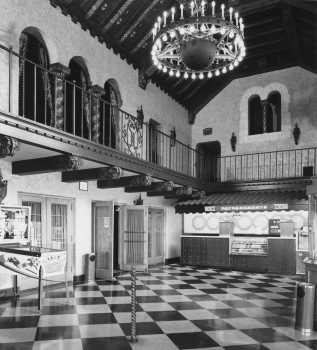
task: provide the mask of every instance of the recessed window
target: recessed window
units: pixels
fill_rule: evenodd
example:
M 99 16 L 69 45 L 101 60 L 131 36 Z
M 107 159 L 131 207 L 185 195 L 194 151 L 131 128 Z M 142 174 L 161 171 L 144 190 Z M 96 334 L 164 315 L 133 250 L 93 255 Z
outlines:
M 249 98 L 248 102 L 249 130 L 249 135 L 261 134 L 281 131 L 281 96 L 279 92 L 273 91 L 268 95 L 267 99 L 261 100 L 259 95 L 253 95 Z

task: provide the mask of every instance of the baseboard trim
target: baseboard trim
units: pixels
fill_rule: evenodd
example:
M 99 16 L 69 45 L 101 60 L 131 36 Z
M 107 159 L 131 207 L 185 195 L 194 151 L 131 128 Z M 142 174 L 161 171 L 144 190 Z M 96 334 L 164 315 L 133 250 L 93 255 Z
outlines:
M 180 262 L 180 257 L 172 257 L 174 258 L 169 258 L 165 259 L 165 264 L 179 264 Z

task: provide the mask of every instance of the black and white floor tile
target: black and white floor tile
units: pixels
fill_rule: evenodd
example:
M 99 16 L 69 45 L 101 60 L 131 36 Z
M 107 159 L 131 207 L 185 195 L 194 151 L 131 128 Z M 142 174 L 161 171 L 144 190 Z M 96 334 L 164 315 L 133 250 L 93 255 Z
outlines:
M 148 273 L 137 273 L 137 327 L 138 341 L 133 344 L 129 342 L 131 313 L 130 280 L 129 274 L 121 274 L 114 283 L 103 281 L 75 286 L 68 300 L 63 289 L 58 289 L 47 292 L 40 315 L 36 307 L 36 295 L 21 297 L 15 307 L 10 300 L 0 301 L 0 350 L 118 350 L 174 350 L 178 349 L 247 350 L 317 350 L 317 332 L 307 336 L 294 329 L 295 299 L 295 288 L 298 277 L 246 273 L 233 271 L 224 271 L 210 268 L 198 269 L 176 265 L 171 265 L 160 268 L 151 268 Z

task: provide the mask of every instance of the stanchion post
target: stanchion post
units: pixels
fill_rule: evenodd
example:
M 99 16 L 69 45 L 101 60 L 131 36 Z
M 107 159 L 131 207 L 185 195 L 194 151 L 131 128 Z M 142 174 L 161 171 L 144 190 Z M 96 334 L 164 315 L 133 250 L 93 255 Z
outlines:
M 129 339 L 131 343 L 137 342 L 136 329 L 136 270 L 135 265 L 132 265 L 131 272 L 131 334 L 130 339 Z

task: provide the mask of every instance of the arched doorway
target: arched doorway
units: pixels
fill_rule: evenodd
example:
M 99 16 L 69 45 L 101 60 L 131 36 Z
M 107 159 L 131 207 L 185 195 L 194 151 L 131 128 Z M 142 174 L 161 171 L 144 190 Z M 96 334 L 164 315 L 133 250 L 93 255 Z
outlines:
M 205 182 L 217 182 L 220 178 L 220 162 L 219 158 L 221 154 L 221 145 L 219 141 L 212 141 L 210 142 L 201 143 L 197 144 L 198 160 L 196 164 L 196 170 L 198 178 Z
M 119 138 L 120 113 L 120 109 L 122 102 L 120 91 L 117 82 L 113 79 L 109 79 L 104 86 L 105 94 L 103 97 L 106 102 L 104 105 L 105 109 L 104 117 L 101 121 L 101 127 L 104 133 L 104 145 L 108 146 L 112 148 L 118 148 L 119 142 L 118 138 Z
M 69 65 L 70 73 L 67 84 L 66 91 L 66 112 L 67 116 L 66 121 L 66 131 L 82 137 L 88 139 L 90 138 L 91 127 L 90 124 L 90 116 L 91 110 L 89 94 L 90 81 L 89 74 L 83 59 L 80 57 L 73 57 L 70 61 Z
M 21 33 L 19 41 L 19 52 L 20 56 L 19 65 L 19 114 L 29 119 L 45 124 L 50 125 L 51 118 L 53 115 L 53 108 L 52 93 L 49 73 L 48 71 L 50 66 L 48 50 L 47 49 L 44 41 L 39 31 L 33 27 L 27 28 Z

